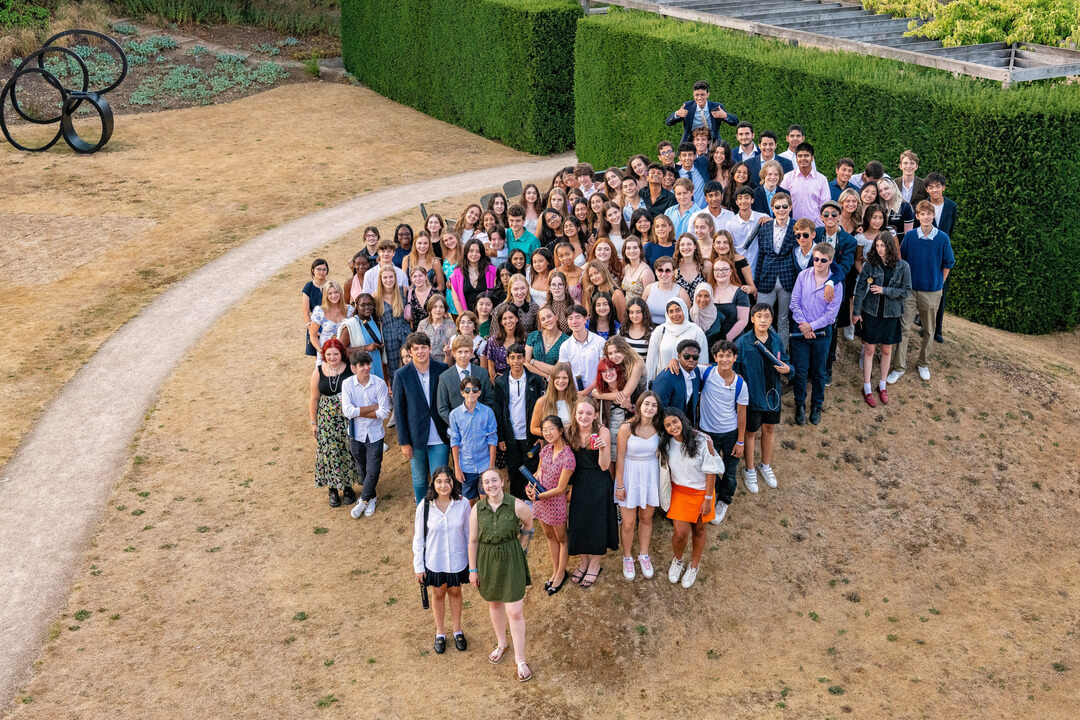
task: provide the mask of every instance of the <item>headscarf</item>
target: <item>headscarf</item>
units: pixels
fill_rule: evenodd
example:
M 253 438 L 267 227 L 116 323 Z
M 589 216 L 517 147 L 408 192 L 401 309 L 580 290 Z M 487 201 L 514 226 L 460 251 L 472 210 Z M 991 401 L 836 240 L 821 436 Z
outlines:
M 712 327 L 717 317 L 717 311 L 712 290 L 708 283 L 701 283 L 695 291 L 695 295 L 692 301 L 692 307 L 690 311 L 690 317 L 706 334 Z M 704 292 L 709 296 L 709 302 L 706 308 L 700 308 L 697 302 L 697 296 Z
M 665 320 L 663 325 L 666 329 L 666 334 L 670 334 L 675 337 L 679 337 L 691 330 L 696 325 L 690 320 L 691 316 L 685 303 L 681 298 L 673 297 L 665 303 Z M 680 324 L 676 324 L 670 321 L 667 315 L 667 311 L 671 304 L 676 304 L 683 310 L 684 322 Z

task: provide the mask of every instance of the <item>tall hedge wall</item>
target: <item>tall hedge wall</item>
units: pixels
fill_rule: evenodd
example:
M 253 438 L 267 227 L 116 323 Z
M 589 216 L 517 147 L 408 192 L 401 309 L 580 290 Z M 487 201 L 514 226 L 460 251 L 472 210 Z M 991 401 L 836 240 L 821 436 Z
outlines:
M 342 40 L 345 68 L 371 89 L 425 113 L 525 151 L 540 154 L 562 151 L 573 145 L 573 58 L 575 25 L 583 11 L 571 0 L 342 0 Z
M 1017 332 L 1038 333 L 1076 326 L 1080 318 L 1080 87 L 1046 84 L 1002 90 L 998 85 L 876 58 L 790 47 L 783 43 L 634 12 L 614 12 L 581 20 L 576 38 L 575 127 L 577 156 L 598 166 L 623 163 L 632 152 L 654 153 L 658 140 L 678 141 L 682 127 L 665 128 L 663 119 L 689 97 L 694 80 L 708 79 L 712 97 L 758 130 L 773 129 L 782 137 L 789 123 L 802 124 L 816 151 L 817 165 L 831 178 L 835 159 L 851 155 L 859 168 L 870 159 L 881 159 L 894 174 L 900 152 L 911 147 L 921 158 L 920 173 L 939 169 L 948 179 L 946 194 L 959 203 L 959 220 L 952 239 L 958 262 L 950 283 L 949 309 L 974 321 Z M 724 126 L 734 144 L 733 128 Z

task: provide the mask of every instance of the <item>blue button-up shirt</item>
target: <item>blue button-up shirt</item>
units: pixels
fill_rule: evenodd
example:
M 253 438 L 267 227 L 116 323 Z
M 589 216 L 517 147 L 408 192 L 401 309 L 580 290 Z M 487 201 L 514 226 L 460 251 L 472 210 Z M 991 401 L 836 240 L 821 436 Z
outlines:
M 671 219 L 675 229 L 676 244 L 679 237 L 683 234 L 690 231 L 690 221 L 694 215 L 703 208 L 696 204 L 684 213 L 680 212 L 679 205 L 674 205 L 666 210 L 664 214 Z
M 449 431 L 451 447 L 458 447 L 461 470 L 468 473 L 479 473 L 491 467 L 489 447 L 498 445 L 496 418 L 494 412 L 487 406 L 477 402 L 476 408 L 470 412 L 463 404 L 452 410 L 449 416 Z

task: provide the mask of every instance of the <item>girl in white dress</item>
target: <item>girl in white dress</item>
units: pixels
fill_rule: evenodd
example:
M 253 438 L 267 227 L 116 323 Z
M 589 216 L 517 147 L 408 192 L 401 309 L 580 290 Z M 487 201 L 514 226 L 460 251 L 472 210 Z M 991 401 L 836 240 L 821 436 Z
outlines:
M 628 581 L 635 578 L 635 566 L 631 551 L 636 524 L 638 529 L 639 553 L 638 560 L 645 578 L 653 577 L 653 568 L 649 555 L 653 513 L 659 502 L 659 461 L 657 452 L 663 427 L 659 399 L 655 393 L 646 392 L 638 399 L 634 416 L 619 429 L 617 443 L 617 461 L 615 491 L 615 502 L 624 509 L 620 531 L 623 554 L 623 574 Z

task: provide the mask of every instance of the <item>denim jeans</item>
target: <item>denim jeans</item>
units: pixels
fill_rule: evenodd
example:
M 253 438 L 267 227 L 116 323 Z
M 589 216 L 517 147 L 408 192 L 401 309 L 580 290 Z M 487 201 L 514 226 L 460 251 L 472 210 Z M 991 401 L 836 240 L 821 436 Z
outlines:
M 363 442 L 350 438 L 350 449 L 360 477 L 363 483 L 360 498 L 367 502 L 376 496 L 376 488 L 381 471 L 383 452 L 384 439 L 381 438 L 375 441 Z
M 717 478 L 715 489 L 716 499 L 728 505 L 732 504 L 737 485 L 737 470 L 740 460 L 732 454 L 738 435 L 738 429 L 722 433 L 707 432 L 713 443 L 714 450 L 722 455 L 725 468 L 723 475 Z
M 812 384 L 811 407 L 820 407 L 824 401 L 824 384 L 827 356 L 833 328 L 828 327 L 824 337 L 807 340 L 801 334 L 791 333 L 791 357 L 795 372 L 792 384 L 795 408 L 805 407 L 806 387 L 808 378 Z
M 430 476 L 437 467 L 449 465 L 449 446 L 445 444 L 438 444 L 419 447 L 413 445 L 413 457 L 410 462 L 413 489 L 416 504 L 421 502 L 426 495 Z

